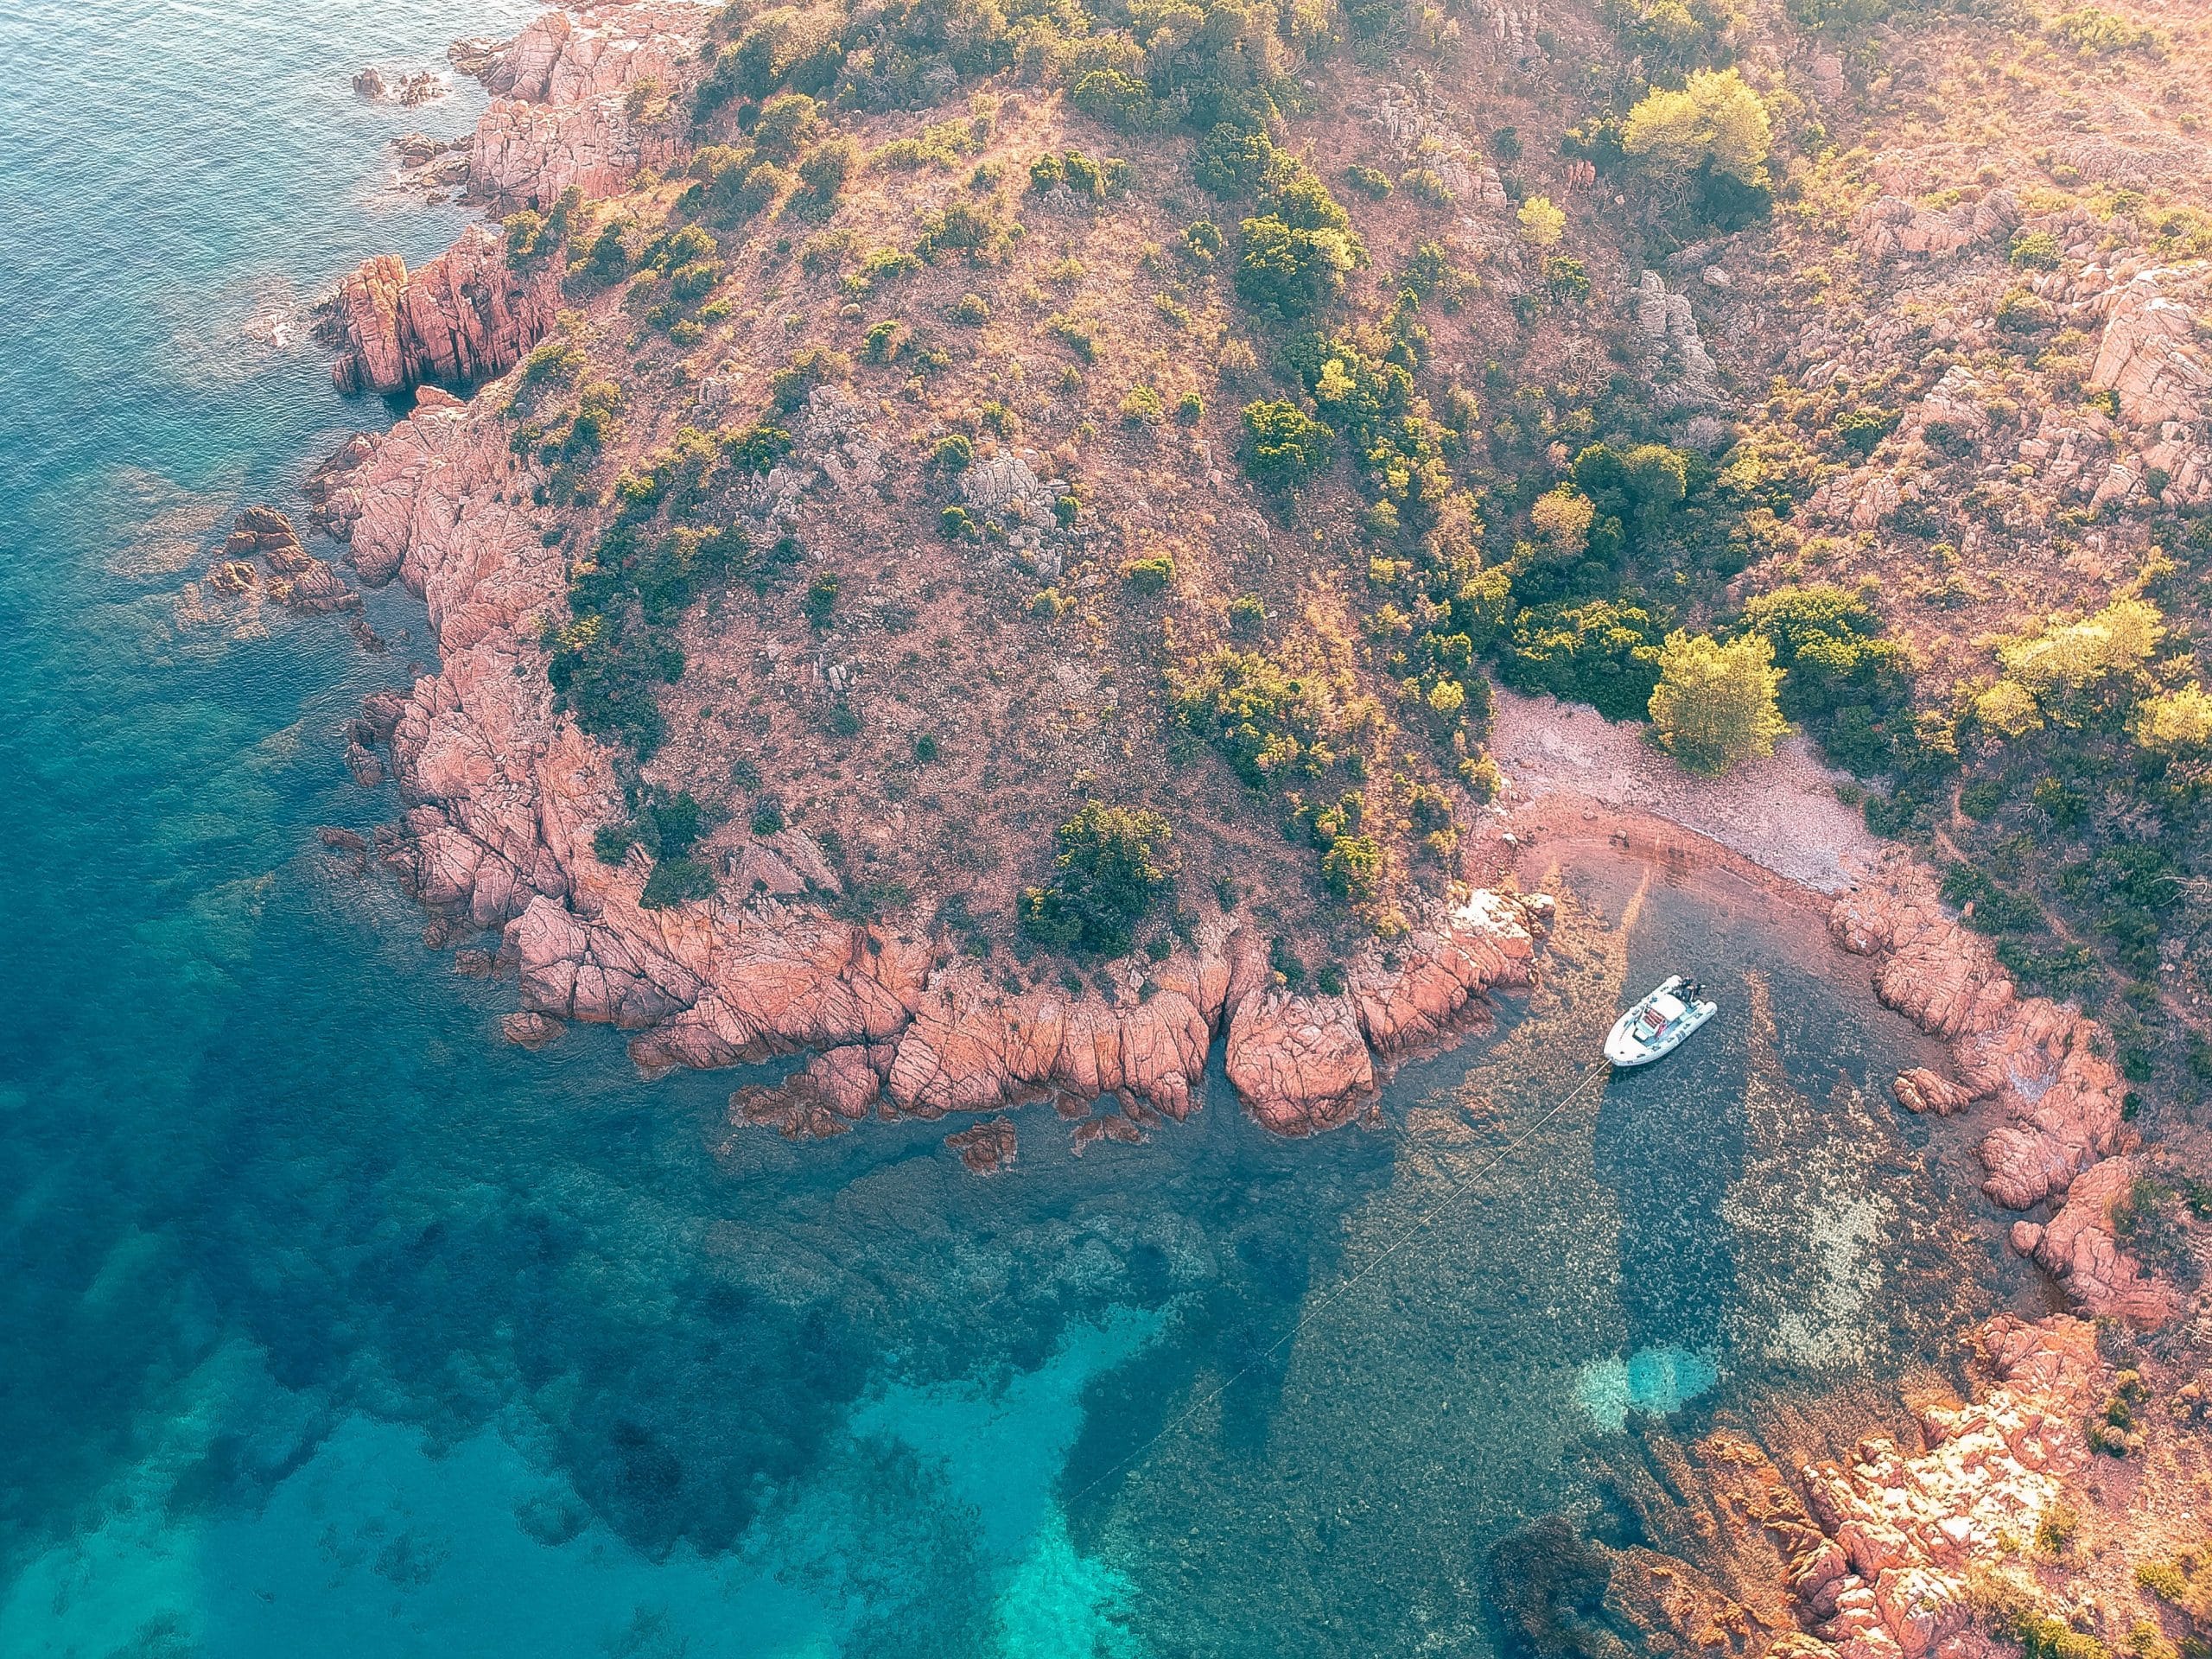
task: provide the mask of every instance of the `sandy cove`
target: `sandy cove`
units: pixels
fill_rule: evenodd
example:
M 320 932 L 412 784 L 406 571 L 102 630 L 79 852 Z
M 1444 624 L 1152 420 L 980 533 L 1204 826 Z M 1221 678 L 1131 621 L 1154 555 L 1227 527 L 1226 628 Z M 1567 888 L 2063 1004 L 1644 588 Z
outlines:
M 1230 1082 L 1259 1122 L 1281 1134 L 1323 1131 L 1359 1116 L 1394 1061 L 1451 1040 L 1492 988 L 1528 983 L 1549 904 L 1481 887 L 1389 949 L 1372 943 L 1349 966 L 1342 995 L 1299 995 L 1276 981 L 1259 935 L 1217 917 L 1160 964 L 1114 963 L 1107 994 L 1003 993 L 944 943 L 910 929 L 842 922 L 813 904 L 766 895 L 643 909 L 644 854 L 608 867 L 592 850 L 593 831 L 623 811 L 611 754 L 555 708 L 537 624 L 561 608 L 564 569 L 530 505 L 531 477 L 510 450 L 495 392 L 467 403 L 430 392 L 414 415 L 325 483 L 326 509 L 365 582 L 398 579 L 423 595 L 442 650 L 439 671 L 371 701 L 359 736 L 386 740 L 407 815 L 384 853 L 420 901 L 455 928 L 498 928 L 523 997 L 510 1034 L 539 1041 L 559 1019 L 607 1022 L 628 1031 L 640 1067 L 715 1066 L 807 1051 L 810 1060 L 779 1087 L 740 1090 L 732 1115 L 800 1134 L 836 1133 L 866 1116 L 973 1115 L 1050 1097 L 1077 1116 L 1076 1149 L 1191 1111 L 1210 1046 L 1222 1036 Z M 1669 764 L 1584 710 L 1502 698 L 1499 751 L 1540 744 L 1560 769 L 1518 776 L 1471 863 L 1499 879 L 1536 837 L 1593 835 L 1728 870 L 1791 905 L 1823 906 L 1838 946 L 1871 958 L 1881 1000 L 1950 1043 L 1958 1077 L 1907 1074 L 1901 1101 L 1983 1114 L 1986 1191 L 2016 1209 L 2075 1193 L 2049 1224 L 2015 1230 L 2087 1310 L 2152 1320 L 2173 1311 L 2171 1289 L 2144 1276 L 2111 1234 L 2109 1200 L 2133 1165 L 2120 1158 L 2120 1088 L 2091 1021 L 2065 1006 L 2018 995 L 1986 945 L 1936 900 L 1929 873 L 1849 823 L 1786 809 L 1822 772 L 1798 747 L 1731 780 L 1710 799 L 1783 802 L 1763 816 L 1658 817 L 1637 799 L 1652 775 L 1676 789 Z M 1980 1335 L 1993 1357 L 1984 1399 L 1918 1422 L 1919 1453 L 1869 1440 L 1848 1465 L 1807 1468 L 1769 1491 L 1802 1630 L 1776 1651 L 1859 1659 L 1966 1655 L 1967 1573 L 2035 1526 L 2086 1457 L 2079 1425 L 2109 1381 L 2087 1321 L 2056 1315 L 2032 1325 L 2000 1319 Z M 950 1138 L 970 1168 L 1001 1169 L 1017 1153 L 1012 1121 L 994 1117 Z M 821 855 L 787 829 L 779 855 L 800 866 Z M 1831 898 L 1821 873 L 1859 882 Z M 1091 1117 L 1090 1103 L 1110 1095 L 1121 1110 Z

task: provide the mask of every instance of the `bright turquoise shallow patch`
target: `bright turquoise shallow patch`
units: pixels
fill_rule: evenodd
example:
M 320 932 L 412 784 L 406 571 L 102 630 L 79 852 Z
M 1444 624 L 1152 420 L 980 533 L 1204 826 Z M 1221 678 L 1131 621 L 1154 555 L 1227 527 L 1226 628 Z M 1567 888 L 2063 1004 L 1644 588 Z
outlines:
M 1577 1382 L 1578 1401 L 1600 1427 L 1614 1433 L 1624 1429 L 1630 1411 L 1657 1416 L 1669 1414 L 1718 1384 L 1719 1373 L 1715 1363 L 1705 1356 L 1675 1346 L 1641 1348 L 1625 1358 L 1613 1357 L 1591 1362 L 1581 1368 Z

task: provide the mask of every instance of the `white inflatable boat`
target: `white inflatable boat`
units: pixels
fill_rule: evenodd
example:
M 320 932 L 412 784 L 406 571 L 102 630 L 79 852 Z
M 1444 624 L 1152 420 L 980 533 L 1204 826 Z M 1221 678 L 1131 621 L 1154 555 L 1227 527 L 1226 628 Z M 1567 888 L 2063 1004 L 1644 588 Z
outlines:
M 1617 1068 L 1645 1065 L 1669 1054 L 1717 1012 L 1717 1004 L 1701 999 L 1701 985 L 1675 975 L 1617 1020 L 1605 1044 L 1605 1057 Z

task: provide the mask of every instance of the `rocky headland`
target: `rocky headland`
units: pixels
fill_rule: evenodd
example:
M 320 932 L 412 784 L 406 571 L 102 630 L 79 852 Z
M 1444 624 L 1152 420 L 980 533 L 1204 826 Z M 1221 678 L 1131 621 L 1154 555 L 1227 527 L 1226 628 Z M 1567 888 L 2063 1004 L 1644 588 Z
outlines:
M 1369 1105 L 1392 1062 L 1450 1038 L 1491 988 L 1526 984 L 1549 901 L 1477 890 L 1387 947 L 1377 942 L 1351 963 L 1335 995 L 1293 993 L 1269 966 L 1265 939 L 1217 918 L 1162 960 L 1112 965 L 1112 991 L 1007 993 L 924 930 L 838 920 L 816 900 L 837 885 L 817 844 L 797 828 L 747 838 L 733 828 L 711 855 L 757 876 L 751 896 L 647 910 L 640 902 L 652 861 L 639 849 L 615 866 L 595 855 L 594 834 L 625 811 L 613 756 L 556 708 L 545 672 L 543 624 L 561 608 L 566 564 L 531 502 L 532 477 L 513 453 L 493 388 L 465 403 L 433 390 L 387 436 L 350 446 L 346 469 L 317 475 L 324 521 L 350 537 L 348 561 L 368 586 L 397 578 L 426 600 L 442 664 L 406 696 L 373 699 L 364 725 L 386 743 L 407 814 L 385 856 L 448 932 L 498 929 L 527 1013 L 624 1028 L 641 1068 L 721 1067 L 807 1051 L 814 1058 L 783 1085 L 741 1091 L 734 1110 L 798 1133 L 835 1133 L 872 1112 L 935 1117 L 1055 1096 L 1083 1103 L 1111 1095 L 1135 1122 L 1187 1116 L 1212 1042 L 1224 1039 L 1229 1077 L 1255 1118 L 1287 1135 L 1339 1127 Z
M 1825 916 L 1838 950 L 1867 959 L 1879 999 L 1950 1052 L 1893 1080 L 1902 1109 L 1960 1122 L 1981 1188 L 2067 1311 L 1987 1321 L 1967 1397 L 1926 1400 L 1842 1457 L 1792 1459 L 1720 1433 L 1695 1447 L 1675 1498 L 1704 1514 L 1675 1548 L 1603 1548 L 1605 1598 L 1656 1651 L 1961 1659 L 2037 1640 L 2050 1606 L 2118 1645 L 2137 1587 L 2067 1550 L 2075 1527 L 2135 1557 L 2174 1543 L 2173 1511 L 2118 1470 L 2200 1477 L 2189 1245 L 2149 1260 L 2134 1217 L 2172 1165 L 2139 1139 L 2113 1030 L 2069 1001 L 2023 991 L 1973 905 L 1948 903 L 1934 868 L 1866 831 L 1859 789 L 1799 739 L 1721 781 L 1693 775 L 1594 710 L 1510 693 L 1464 726 L 1446 674 L 1482 560 L 1443 523 L 1421 544 L 1463 587 L 1400 588 L 1414 563 L 1369 553 L 1411 501 L 1282 509 L 1225 461 L 1253 441 L 1192 391 L 1173 435 L 1162 398 L 1192 337 L 1213 340 L 1224 393 L 1258 372 L 1211 276 L 1211 245 L 1183 209 L 1117 230 L 1065 183 L 1073 149 L 1057 101 L 984 96 L 932 127 L 876 110 L 824 188 L 754 150 L 702 89 L 736 45 L 721 9 L 681 0 L 550 10 L 511 41 L 456 42 L 450 61 L 493 96 L 466 143 L 402 141 L 403 161 L 531 221 L 522 238 L 478 226 L 419 270 L 378 258 L 347 278 L 321 315 L 340 388 L 416 400 L 390 433 L 356 436 L 310 480 L 311 517 L 367 588 L 398 581 L 426 603 L 437 666 L 367 704 L 347 738 L 355 777 L 395 779 L 404 815 L 375 848 L 432 918 L 428 937 L 519 986 L 507 1037 L 536 1048 L 572 1020 L 616 1027 L 644 1071 L 793 1063 L 732 1096 L 732 1122 L 825 1136 L 877 1118 L 959 1119 L 946 1143 L 979 1176 L 1017 1162 L 1020 1107 L 1051 1103 L 1077 1154 L 1195 1110 L 1215 1044 L 1242 1105 L 1274 1133 L 1307 1135 L 1361 1120 L 1395 1064 L 1449 1042 L 1536 972 L 1552 908 L 1505 878 L 1529 843 L 1579 820 L 1688 858 L 1732 861 Z M 2212 500 L 2198 259 L 2106 257 L 2099 212 L 1987 179 L 1931 201 L 1924 156 L 1776 237 L 1825 226 L 1852 280 L 1912 296 L 1857 327 L 1768 318 L 1790 278 L 1739 228 L 1653 261 L 1590 262 L 1618 306 L 1613 351 L 1683 455 L 1726 456 L 1731 380 L 1776 374 L 1770 410 L 1887 388 L 1832 463 L 1761 448 L 1761 465 L 1805 472 L 1791 525 L 1746 517 L 1752 557 L 1809 559 L 1936 606 L 1898 626 L 1955 706 L 1891 723 L 1940 753 L 1993 691 L 1961 665 L 1998 620 L 1996 583 L 1891 563 L 1892 538 L 1937 512 L 1951 460 L 1996 455 L 1973 488 L 2016 536 L 2002 600 L 2059 607 L 2134 543 L 2044 535 L 2051 520 Z M 690 850 L 708 890 L 647 902 L 661 856 L 621 831 L 657 792 L 733 771 L 715 699 L 758 710 L 755 732 L 818 734 L 906 652 L 868 784 L 937 753 L 916 636 L 1055 626 L 1074 613 L 1051 663 L 979 657 L 951 700 L 994 702 L 950 807 L 902 781 L 860 811 L 883 861 L 917 857 L 915 823 L 1003 815 L 1050 756 L 1053 789 L 1191 760 L 1186 745 L 1114 738 L 1132 704 L 1197 732 L 1191 703 L 1139 705 L 1131 681 L 1292 672 L 1298 790 L 1217 731 L 1238 776 L 1207 796 L 1217 903 L 1190 903 L 1138 950 L 1059 973 L 1021 970 L 955 906 L 880 902 L 823 817 L 716 812 Z M 670 633 L 712 669 L 663 694 L 681 729 L 649 760 L 582 723 L 551 671 L 607 537 L 609 493 L 718 449 L 730 531 L 813 576 L 807 615 L 733 620 L 709 601 Z M 1376 356 L 1491 350 L 1483 331 L 1557 314 L 1569 284 L 1497 167 L 1435 99 L 1389 81 L 1346 96 L 1357 119 L 1304 138 L 1337 175 L 1385 153 L 1453 207 L 1457 287 Z M 359 600 L 273 509 L 252 510 L 206 579 L 207 601 L 336 609 Z M 637 370 L 605 401 L 630 427 L 611 491 L 580 482 L 572 428 L 535 417 L 537 376 L 569 387 L 619 355 Z M 1160 289 L 1128 354 L 1120 423 L 1082 404 L 1107 334 L 1073 298 L 1089 258 L 1116 289 Z M 792 236 L 769 246 L 764 224 L 654 267 L 687 211 L 782 193 Z M 2079 397 L 2054 397 L 1985 359 L 2004 335 L 2034 327 L 2075 355 Z M 914 179 L 915 253 L 878 196 L 855 227 L 817 232 L 861 163 Z M 583 253 L 527 246 L 546 221 L 620 196 L 596 227 L 620 274 L 580 292 Z M 1823 50 L 1796 79 L 1838 123 L 1880 95 Z M 1275 872 L 1284 820 L 1326 876 L 1240 896 L 1229 872 Z M 1600 212 L 1594 163 L 1563 140 L 1553 193 L 1587 219 Z M 1035 313 L 1027 327 L 1070 353 L 1056 386 L 1009 350 L 994 330 Z M 1341 423 L 1367 359 L 1346 345 L 1306 402 Z M 1529 18 L 1491 8 L 1469 55 L 1539 52 Z M 1182 165 L 1152 139 L 1079 129 L 1159 175 Z M 1931 324 L 1923 301 L 1940 278 L 1988 315 Z M 1012 910 L 1021 890 L 983 849 L 969 886 Z M 757 37 L 773 72 L 813 36 L 788 17 Z M 1038 184 L 1009 232 L 998 147 Z M 1363 906 L 1357 931 L 1297 913 L 1318 893 Z M 1353 791 L 1327 799 L 1318 779 L 1363 742 Z M 1569 445 L 1548 437 L 1525 466 L 1573 480 Z M 1308 584 L 1287 575 L 1310 525 L 1315 560 L 1344 559 Z M 1387 897 L 1337 855 L 1357 841 L 1388 876 Z M 1002 689 L 1027 677 L 1052 692 L 1049 721 Z M 1416 250 L 1377 207 L 1367 226 L 1377 249 Z M 1484 441 L 1462 386 L 1455 459 Z M 923 291 L 871 327 L 880 284 Z M 1580 1653 L 1537 1609 L 1531 1643 Z M 686 270 L 723 301 L 667 300 Z M 1436 659 L 1421 667 L 1396 645 L 1420 625 Z M 2051 167 L 2109 167 L 2094 144 Z

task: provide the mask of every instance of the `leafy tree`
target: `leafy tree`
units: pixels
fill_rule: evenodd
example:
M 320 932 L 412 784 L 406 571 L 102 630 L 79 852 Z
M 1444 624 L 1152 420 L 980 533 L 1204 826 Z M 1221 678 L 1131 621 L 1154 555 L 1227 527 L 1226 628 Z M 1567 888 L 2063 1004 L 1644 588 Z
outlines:
M 1530 510 L 1530 525 L 1536 531 L 1538 555 L 1551 563 L 1571 564 L 1580 562 L 1586 550 L 1597 510 L 1591 500 L 1570 485 L 1563 485 L 1539 497 Z
M 2138 703 L 2131 722 L 2131 733 L 2141 747 L 2157 753 L 2201 754 L 2212 746 L 2212 696 L 2194 680 L 2185 688 L 2158 694 Z
M 1530 246 L 1548 250 L 1556 245 L 1564 235 L 1566 215 L 1547 196 L 1535 195 L 1523 200 L 1517 215 L 1522 238 Z
M 1345 275 L 1365 262 L 1364 248 L 1357 238 L 1337 229 L 1305 230 L 1295 227 L 1275 214 L 1243 219 L 1241 226 L 1243 250 L 1236 277 L 1240 297 L 1256 309 L 1292 319 L 1307 316 L 1328 305 L 1342 293 Z
M 1751 632 L 1726 642 L 1677 630 L 1667 638 L 1660 655 L 1661 677 L 1650 697 L 1649 713 L 1658 741 L 1684 767 L 1703 772 L 1721 773 L 1745 759 L 1768 755 L 1788 728 L 1777 706 L 1777 690 L 1784 676 L 1772 665 L 1773 647 L 1763 635 Z
M 1178 864 L 1172 849 L 1173 829 L 1165 817 L 1147 809 L 1109 806 L 1093 800 L 1060 827 L 1056 836 L 1060 849 L 1051 885 L 1026 888 L 1019 906 L 1023 930 L 1046 944 L 1111 956 L 1130 950 L 1134 926 L 1173 883 Z
M 2158 607 L 2145 600 L 2121 600 L 2092 615 L 2070 624 L 2052 623 L 2033 637 L 2001 647 L 1998 655 L 2008 675 L 2037 696 L 2083 692 L 2116 675 L 2127 674 L 2149 659 L 2164 634 L 2164 626 Z
M 1632 109 L 1620 130 L 1622 150 L 1663 177 L 1685 180 L 1705 167 L 1745 185 L 1763 185 L 1772 141 L 1771 125 L 1764 105 L 1736 69 L 1694 71 L 1680 90 L 1655 89 Z
M 1247 405 L 1243 413 L 1246 438 L 1243 454 L 1247 473 L 1264 488 L 1287 496 L 1326 467 L 1334 435 L 1328 427 L 1306 416 L 1295 404 L 1286 401 L 1261 401 Z

